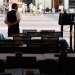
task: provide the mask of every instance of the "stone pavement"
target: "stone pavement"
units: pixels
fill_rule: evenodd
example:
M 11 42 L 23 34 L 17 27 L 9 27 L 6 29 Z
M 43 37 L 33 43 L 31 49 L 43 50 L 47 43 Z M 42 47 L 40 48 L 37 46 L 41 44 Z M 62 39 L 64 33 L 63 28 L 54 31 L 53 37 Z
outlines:
M 40 16 L 38 15 L 34 16 L 31 14 L 26 15 L 28 16 L 21 15 L 20 29 L 21 34 L 22 32 L 22 30 L 25 29 L 37 29 L 37 31 L 44 30 L 51 30 L 60 31 L 60 25 L 58 25 L 58 21 L 59 15 L 57 14 L 45 14 L 44 16 Z M 4 24 L 4 17 L 5 19 L 4 15 L 0 15 L 0 33 L 3 33 L 6 38 L 7 36 L 7 25 Z M 69 27 L 66 31 L 65 28 L 66 30 L 66 28 L 70 26 L 64 26 L 64 28 L 65 32 L 64 30 L 64 39 L 66 39 L 69 44 Z M 73 29 L 74 30 L 74 26 Z M 73 31 L 73 32 L 74 32 L 75 31 Z M 74 40 L 73 39 L 73 41 L 74 41 Z M 74 43 L 73 44 L 74 46 Z

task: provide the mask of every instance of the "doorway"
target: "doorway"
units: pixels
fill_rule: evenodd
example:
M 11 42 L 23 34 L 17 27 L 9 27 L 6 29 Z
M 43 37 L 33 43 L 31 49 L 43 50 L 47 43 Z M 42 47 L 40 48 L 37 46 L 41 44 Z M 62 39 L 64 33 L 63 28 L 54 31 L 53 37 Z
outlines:
M 29 5 L 30 3 L 35 4 L 35 0 L 23 0 L 24 4 L 25 2 L 29 8 Z
M 58 6 L 61 2 L 61 0 L 54 0 L 54 7 L 56 12 L 58 12 Z M 52 8 L 53 6 L 53 0 L 52 1 Z
M 23 2 L 27 4 L 28 8 L 29 6 L 29 4 L 32 3 L 32 0 L 23 0 Z

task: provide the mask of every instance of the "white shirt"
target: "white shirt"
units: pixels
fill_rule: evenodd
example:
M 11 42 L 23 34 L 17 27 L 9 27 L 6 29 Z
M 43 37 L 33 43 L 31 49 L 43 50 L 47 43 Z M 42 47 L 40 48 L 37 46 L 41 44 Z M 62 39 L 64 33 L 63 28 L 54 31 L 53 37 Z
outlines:
M 60 7 L 59 5 L 59 10 L 60 8 L 62 12 L 64 7 L 62 4 Z
M 29 4 L 31 5 L 28 7 L 33 8 L 33 4 Z
M 21 20 L 21 18 L 19 12 L 17 11 L 16 14 L 16 16 L 17 20 Z M 5 21 L 7 21 L 7 16 L 6 14 Z M 11 9 L 14 10 L 16 11 L 15 9 Z
M 25 10 L 27 10 L 27 5 L 25 5 Z
M 33 11 L 37 10 L 35 9 L 37 8 L 33 7 Z
M 9 6 L 9 11 L 13 10 L 12 9 L 10 3 Z
M 39 5 L 39 9 L 42 10 L 42 5 Z
M 25 9 L 25 5 L 23 3 L 22 8 L 23 9 Z

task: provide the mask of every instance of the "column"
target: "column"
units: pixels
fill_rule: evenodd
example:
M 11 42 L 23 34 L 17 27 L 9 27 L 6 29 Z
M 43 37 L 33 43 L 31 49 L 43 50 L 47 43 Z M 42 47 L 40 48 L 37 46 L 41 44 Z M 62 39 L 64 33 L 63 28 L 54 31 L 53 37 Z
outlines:
M 38 5 L 39 1 L 40 0 L 35 0 L 36 7 Z
M 0 4 L 2 7 L 3 3 L 3 0 L 0 0 Z
M 52 4 L 52 0 L 45 0 L 45 8 L 49 7 L 51 10 Z
M 69 8 L 69 0 L 62 0 L 64 5 L 64 8 L 67 9 Z
M 75 24 L 74 26 L 74 53 L 75 51 Z

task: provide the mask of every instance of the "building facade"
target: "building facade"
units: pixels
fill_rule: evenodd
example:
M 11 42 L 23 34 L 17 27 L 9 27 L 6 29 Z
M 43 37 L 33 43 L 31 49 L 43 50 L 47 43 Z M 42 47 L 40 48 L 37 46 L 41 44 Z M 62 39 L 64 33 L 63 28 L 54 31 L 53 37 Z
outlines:
M 60 3 L 62 3 L 63 4 L 65 9 L 71 8 L 75 8 L 75 0 L 0 0 L 0 3 L 2 6 L 3 2 L 7 2 L 5 3 L 9 2 L 13 2 L 18 3 L 16 2 L 21 1 L 26 3 L 30 2 L 29 3 L 31 2 L 37 6 L 40 2 L 42 4 L 43 8 L 49 7 L 51 9 L 54 5 L 55 10 L 59 4 Z

